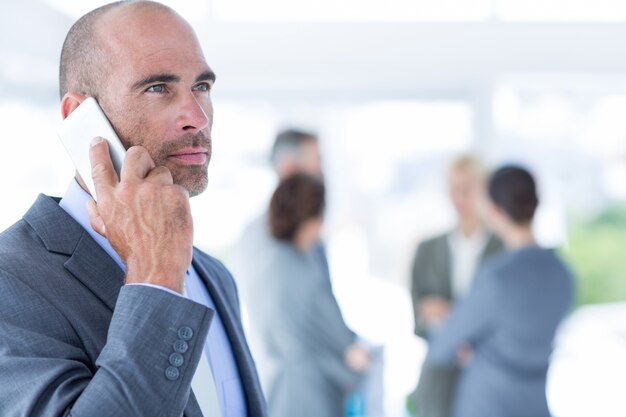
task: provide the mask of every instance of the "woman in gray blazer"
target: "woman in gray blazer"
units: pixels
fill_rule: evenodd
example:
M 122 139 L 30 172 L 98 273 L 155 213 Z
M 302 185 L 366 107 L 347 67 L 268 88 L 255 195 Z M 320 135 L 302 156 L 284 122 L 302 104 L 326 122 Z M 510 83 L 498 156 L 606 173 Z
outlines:
M 446 324 L 433 335 L 426 361 L 433 366 L 446 366 L 459 362 L 464 364 L 453 409 L 454 417 L 550 417 L 545 395 L 546 378 L 553 339 L 558 326 L 571 306 L 574 292 L 572 275 L 552 250 L 542 249 L 535 242 L 531 225 L 538 203 L 535 182 L 528 170 L 514 166 L 506 166 L 496 171 L 489 180 L 489 220 L 495 232 L 504 241 L 507 251 L 495 256 L 480 269 L 468 295 L 457 304 Z
M 319 241 L 325 192 L 322 181 L 303 174 L 295 174 L 280 183 L 272 197 L 268 216 L 270 231 L 275 239 L 262 249 L 266 255 L 259 265 L 257 278 L 248 290 L 250 328 L 260 343 L 262 352 L 258 362 L 268 402 L 269 415 L 273 417 L 341 417 L 344 412 L 344 398 L 357 383 L 368 365 L 368 353 L 355 343 L 355 335 L 345 324 L 328 280 L 318 263 L 311 256 L 311 251 Z

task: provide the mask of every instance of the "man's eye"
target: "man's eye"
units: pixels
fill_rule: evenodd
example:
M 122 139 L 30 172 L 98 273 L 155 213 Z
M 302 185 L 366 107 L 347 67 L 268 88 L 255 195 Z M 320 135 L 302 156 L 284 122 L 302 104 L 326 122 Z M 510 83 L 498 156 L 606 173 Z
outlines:
M 208 82 L 204 82 L 195 86 L 194 89 L 196 91 L 209 91 L 211 90 L 211 86 Z
M 165 92 L 165 86 L 162 84 L 157 84 L 159 85 L 154 85 L 150 87 L 145 91 L 155 93 L 160 93 Z

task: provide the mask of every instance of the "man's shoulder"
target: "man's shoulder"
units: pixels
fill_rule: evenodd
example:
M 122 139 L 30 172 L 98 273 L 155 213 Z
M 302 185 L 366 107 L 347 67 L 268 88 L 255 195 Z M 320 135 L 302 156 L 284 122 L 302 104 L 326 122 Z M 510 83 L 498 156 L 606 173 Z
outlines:
M 69 253 L 76 241 L 82 234 L 83 230 L 81 226 L 59 206 L 57 198 L 40 194 L 21 219 L 0 234 L 0 253 L 13 252 L 13 249 L 25 247 L 29 248 L 38 247 L 43 247 L 52 252 L 58 252 Z
M 83 230 L 58 204 L 53 198 L 40 194 L 35 202 L 21 219 L 5 230 L 0 233 L 0 271 L 3 276 L 9 276 L 18 277 L 23 280 L 34 279 L 39 275 L 45 272 L 48 277 L 50 272 L 63 264 L 83 235 Z
M 0 269 L 6 270 L 12 265 L 21 265 L 27 259 L 33 259 L 28 253 L 44 247 L 39 240 L 38 243 L 36 235 L 26 221 L 20 219 L 7 229 L 0 233 Z
M 50 254 L 39 237 L 28 223 L 23 219 L 21 219 L 7 229 L 0 233 L 0 306 L 3 311 L 8 311 L 19 306 L 26 315 L 25 305 L 40 304 L 36 308 L 39 312 L 43 307 L 45 298 L 42 294 L 42 286 L 38 285 L 42 276 L 56 267 L 53 263 L 54 254 Z M 53 285 L 52 280 L 48 279 L 45 286 Z
M 5 230 L 0 233 L 0 269 L 8 272 L 12 266 L 19 268 L 23 268 L 27 265 L 35 262 L 35 259 L 41 259 L 40 255 L 48 252 L 44 242 L 33 227 L 23 218 Z

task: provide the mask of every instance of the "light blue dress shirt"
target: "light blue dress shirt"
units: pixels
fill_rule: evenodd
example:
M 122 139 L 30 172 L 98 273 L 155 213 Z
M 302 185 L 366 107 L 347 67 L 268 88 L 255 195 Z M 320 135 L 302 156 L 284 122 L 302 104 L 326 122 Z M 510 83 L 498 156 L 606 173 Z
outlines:
M 220 403 L 220 408 L 224 417 L 247 417 L 244 393 L 233 352 L 223 324 L 212 299 L 206 287 L 191 264 L 185 281 L 187 298 L 203 305 L 215 311 L 204 349 L 206 355 L 214 377 L 217 393 Z M 59 204 L 70 216 L 79 223 L 113 260 L 126 272 L 126 266 L 106 238 L 97 233 L 91 226 L 86 207 L 92 197 L 80 187 L 76 180 L 73 180 Z M 154 285 L 150 285 L 173 293 L 177 295 L 181 295 L 166 288 Z M 195 392 L 196 396 L 203 394 Z

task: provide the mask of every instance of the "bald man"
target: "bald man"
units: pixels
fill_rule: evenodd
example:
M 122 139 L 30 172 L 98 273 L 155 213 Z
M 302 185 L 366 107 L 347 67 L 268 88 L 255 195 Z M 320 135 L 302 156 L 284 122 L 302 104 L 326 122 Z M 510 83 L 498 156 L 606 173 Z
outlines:
M 211 130 L 213 114 L 210 92 L 215 79 L 190 25 L 172 10 L 154 2 L 116 2 L 97 9 L 80 18 L 70 30 L 62 49 L 60 71 L 61 112 L 64 119 L 88 97 L 96 98 L 128 152 L 119 176 L 114 171 L 105 139 L 93 138 L 90 151 L 93 178 L 98 199 L 96 204 L 78 173 L 61 200 L 41 195 L 23 218 L 0 236 L 0 416 L 111 416 L 264 417 L 267 412 L 254 365 L 241 327 L 237 292 L 231 275 L 221 263 L 193 247 L 193 223 L 188 199 L 204 191 L 208 182 L 207 170 L 211 155 Z

